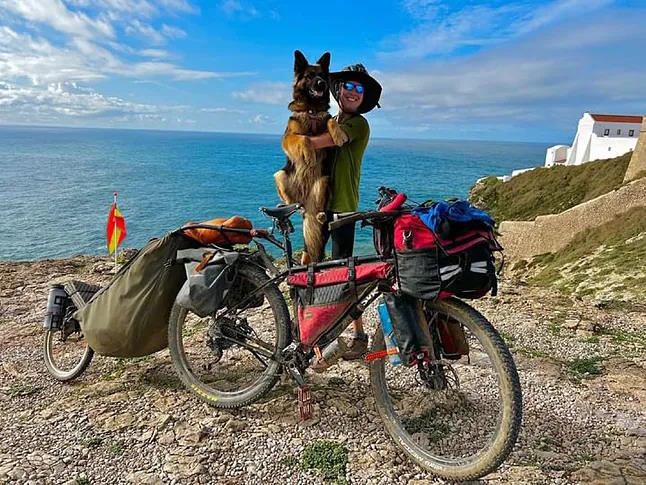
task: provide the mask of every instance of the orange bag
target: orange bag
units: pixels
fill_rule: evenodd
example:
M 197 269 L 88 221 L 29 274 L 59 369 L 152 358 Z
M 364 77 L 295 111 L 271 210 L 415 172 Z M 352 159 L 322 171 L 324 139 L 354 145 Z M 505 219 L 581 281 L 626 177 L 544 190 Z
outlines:
M 213 229 L 195 228 L 197 229 L 189 229 L 184 231 L 185 234 L 203 245 L 214 244 L 224 246 L 230 246 L 236 244 L 246 244 L 250 242 L 252 238 L 251 234 L 225 231 L 220 231 Z M 219 218 L 199 223 L 191 222 L 186 223 L 185 226 L 189 226 L 198 224 L 213 225 L 252 230 L 252 222 L 240 216 L 234 216 L 227 219 L 223 218 Z

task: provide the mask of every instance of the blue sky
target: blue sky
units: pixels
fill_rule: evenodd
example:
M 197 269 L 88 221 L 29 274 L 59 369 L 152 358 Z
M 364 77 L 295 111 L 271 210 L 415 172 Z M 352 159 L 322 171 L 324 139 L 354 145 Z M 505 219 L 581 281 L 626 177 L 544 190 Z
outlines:
M 206 2 L 175 0 L 0 0 L 0 124 L 25 124 L 270 133 L 282 134 L 288 113 L 294 49 L 301 49 L 311 61 L 330 50 L 333 70 L 354 62 L 362 62 L 383 85 L 382 108 L 368 114 L 373 136 L 390 137 L 570 142 L 583 111 L 629 114 L 646 114 L 646 64 L 641 50 L 646 43 L 646 3 L 642 1 L 564 0 L 533 2 L 409 0 L 397 2 L 295 2 L 230 0 Z

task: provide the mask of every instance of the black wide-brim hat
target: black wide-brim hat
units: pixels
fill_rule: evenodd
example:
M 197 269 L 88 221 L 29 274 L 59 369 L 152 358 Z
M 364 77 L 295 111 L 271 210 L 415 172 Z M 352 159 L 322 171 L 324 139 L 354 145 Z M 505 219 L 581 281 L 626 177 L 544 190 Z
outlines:
M 338 83 L 346 81 L 355 81 L 361 83 L 364 88 L 363 101 L 356 111 L 362 115 L 372 110 L 375 106 L 379 106 L 379 101 L 382 90 L 382 88 L 378 81 L 369 75 L 365 67 L 361 64 L 355 64 L 344 68 L 343 70 L 329 73 L 331 92 L 334 98 L 338 101 Z

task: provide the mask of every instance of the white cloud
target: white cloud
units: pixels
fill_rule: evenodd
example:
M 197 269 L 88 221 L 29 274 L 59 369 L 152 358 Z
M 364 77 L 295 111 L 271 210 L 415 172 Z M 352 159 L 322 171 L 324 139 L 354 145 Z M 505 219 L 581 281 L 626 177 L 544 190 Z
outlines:
M 0 0 L 0 7 L 23 18 L 27 21 L 40 24 L 45 24 L 62 33 L 88 38 L 97 35 L 102 36 L 113 37 L 115 33 L 112 25 L 107 19 L 101 18 L 91 19 L 84 13 L 77 11 L 71 12 L 61 0 Z
M 254 124 L 259 125 L 263 125 L 271 123 L 271 119 L 267 116 L 262 114 L 257 114 L 257 115 L 253 117 L 250 121 Z
M 414 68 L 382 69 L 378 78 L 383 85 L 382 114 L 395 126 L 405 126 L 410 130 L 420 126 L 431 127 L 451 123 L 467 126 L 479 123 L 516 125 L 525 122 L 569 126 L 585 109 L 614 110 L 629 113 L 638 113 L 646 110 L 641 80 L 646 76 L 646 68 L 636 61 L 640 56 L 638 39 L 643 38 L 644 11 L 627 19 L 623 12 L 605 12 L 602 18 L 593 14 L 583 16 L 576 22 L 565 22 L 490 48 L 469 56 L 430 62 L 419 61 Z
M 253 85 L 243 91 L 236 91 L 232 93 L 233 97 L 246 102 L 276 105 L 287 105 L 291 98 L 291 84 L 283 82 L 261 82 Z
M 200 111 L 206 113 L 216 113 L 237 114 L 244 114 L 247 112 L 246 111 L 238 109 L 223 107 L 214 107 L 212 108 L 201 108 Z
M 247 19 L 260 16 L 260 13 L 256 7 L 249 2 L 242 2 L 238 0 L 225 0 L 219 4 L 219 7 L 227 16 Z
M 129 114 L 145 114 L 149 115 L 158 114 L 163 111 L 174 111 L 185 107 L 163 107 L 154 105 L 129 102 L 118 97 L 107 97 L 91 89 L 79 87 L 74 83 L 52 83 L 45 85 L 28 87 L 15 85 L 5 82 L 0 82 L 0 113 L 4 113 L 2 117 L 10 120 L 19 116 L 27 116 L 34 121 L 45 121 L 57 115 L 62 115 L 74 117 L 83 117 L 110 114 L 114 115 Z
M 166 40 L 165 36 L 150 25 L 146 24 L 142 22 L 137 19 L 130 22 L 125 28 L 125 32 L 129 35 L 133 35 L 141 37 L 156 45 L 163 44 Z
M 414 29 L 384 40 L 385 51 L 379 54 L 383 59 L 420 58 L 432 55 L 446 55 L 462 48 L 480 48 L 503 42 L 540 29 L 546 26 L 602 8 L 610 4 L 614 0 L 556 0 L 537 7 L 531 4 L 517 3 L 494 5 L 463 4 L 458 10 L 450 11 L 446 5 L 433 1 L 412 0 L 404 2 L 405 7 L 419 23 Z
M 161 31 L 163 35 L 170 39 L 177 39 L 186 37 L 186 32 L 179 28 L 167 25 L 163 23 Z

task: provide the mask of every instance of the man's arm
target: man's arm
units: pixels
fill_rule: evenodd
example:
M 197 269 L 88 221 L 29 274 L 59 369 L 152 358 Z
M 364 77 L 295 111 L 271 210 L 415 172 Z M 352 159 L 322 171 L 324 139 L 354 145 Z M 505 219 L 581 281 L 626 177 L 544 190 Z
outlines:
M 341 126 L 340 127 L 335 118 L 330 118 L 327 123 L 328 130 L 321 135 L 309 137 L 309 139 L 315 150 L 318 149 L 327 148 L 335 146 L 341 146 L 348 142 L 351 138 Z
M 327 131 L 320 135 L 309 137 L 313 147 L 315 150 L 332 147 L 336 145 L 332 138 L 330 134 Z

